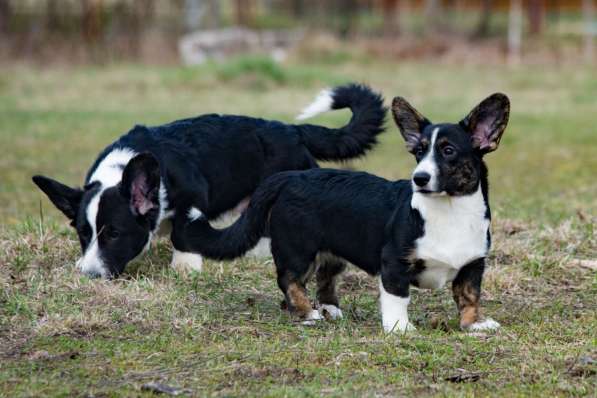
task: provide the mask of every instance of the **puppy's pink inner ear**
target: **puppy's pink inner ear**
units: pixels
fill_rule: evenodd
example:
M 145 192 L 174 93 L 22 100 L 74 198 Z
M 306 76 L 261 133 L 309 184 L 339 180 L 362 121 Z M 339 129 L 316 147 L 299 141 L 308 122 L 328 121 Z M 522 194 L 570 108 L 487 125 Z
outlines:
M 137 176 L 133 182 L 131 189 L 131 205 L 135 213 L 140 215 L 144 215 L 155 206 L 149 198 L 149 189 L 146 177 L 142 175 Z
M 494 141 L 495 137 L 492 136 L 492 121 L 485 121 L 477 124 L 473 133 L 473 141 L 474 145 L 480 149 L 495 149 L 496 145 Z

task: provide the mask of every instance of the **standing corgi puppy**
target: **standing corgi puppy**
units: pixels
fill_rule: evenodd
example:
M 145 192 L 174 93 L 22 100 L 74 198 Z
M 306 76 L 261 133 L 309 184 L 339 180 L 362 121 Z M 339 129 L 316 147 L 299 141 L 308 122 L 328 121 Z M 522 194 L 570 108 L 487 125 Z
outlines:
M 268 226 L 279 288 L 283 291 L 289 308 L 307 321 L 322 319 L 325 312 L 333 318 L 342 316 L 335 287 L 336 278 L 345 268 L 346 261 L 379 278 L 380 300 L 383 327 L 386 332 L 414 329 L 408 318 L 409 286 L 436 289 L 451 283 L 462 329 L 473 330 L 496 329 L 500 325 L 491 319 L 482 317 L 479 306 L 482 278 L 491 241 L 487 169 L 483 157 L 497 148 L 509 118 L 509 100 L 504 94 L 494 94 L 484 100 L 459 122 L 435 124 L 424 117 L 402 98 L 394 98 L 392 107 L 393 115 L 409 150 L 415 157 L 417 164 L 409 180 L 389 181 L 367 173 L 322 169 L 279 173 L 265 180 L 256 191 L 246 211 L 234 225 L 222 230 L 213 229 L 200 209 L 192 208 L 175 222 L 174 242 L 188 251 L 219 259 L 230 259 L 240 256 L 255 245 Z M 312 272 L 316 272 L 318 306 L 313 307 L 306 293 L 305 286 Z

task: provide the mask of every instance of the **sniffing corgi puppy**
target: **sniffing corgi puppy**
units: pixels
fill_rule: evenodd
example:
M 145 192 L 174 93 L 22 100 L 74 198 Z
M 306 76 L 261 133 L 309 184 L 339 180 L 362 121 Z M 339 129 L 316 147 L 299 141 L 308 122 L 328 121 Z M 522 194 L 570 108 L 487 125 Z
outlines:
M 70 220 L 79 237 L 83 254 L 76 266 L 88 276 L 114 277 L 123 272 L 125 266 L 146 248 L 162 223 L 188 204 L 201 208 L 206 218 L 213 219 L 243 203 L 265 178 L 283 170 L 301 170 L 318 167 L 316 160 L 343 160 L 361 156 L 376 143 L 376 136 L 384 131 L 385 108 L 381 96 L 362 85 L 350 84 L 325 91 L 302 114 L 304 118 L 330 109 L 350 108 L 353 114 L 349 124 L 337 129 L 309 124 L 293 125 L 250 117 L 212 114 L 181 120 L 155 127 L 137 126 L 102 151 L 87 173 L 83 189 L 70 187 L 43 176 L 33 176 L 33 181 Z M 202 257 L 174 244 L 173 266 L 201 270 Z

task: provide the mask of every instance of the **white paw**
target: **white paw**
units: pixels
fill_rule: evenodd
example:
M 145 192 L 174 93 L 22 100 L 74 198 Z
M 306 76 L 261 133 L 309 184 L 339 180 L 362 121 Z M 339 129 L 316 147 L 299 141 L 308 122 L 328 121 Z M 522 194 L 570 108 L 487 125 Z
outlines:
M 343 318 L 343 314 L 340 308 L 336 307 L 335 305 L 327 304 L 321 304 L 319 308 L 319 309 L 322 314 L 327 313 L 332 320 L 341 319 Z
M 393 324 L 383 324 L 384 331 L 387 333 L 404 333 L 411 332 L 416 330 L 416 328 L 413 324 L 408 321 L 399 321 Z
M 202 256 L 196 253 L 184 252 L 174 250 L 171 263 L 171 267 L 180 272 L 186 272 L 191 271 L 202 272 Z
M 301 323 L 304 325 L 308 326 L 312 326 L 316 324 L 318 320 L 319 321 L 324 319 L 320 312 L 317 310 L 312 310 L 305 318 L 305 320 Z
M 203 216 L 203 214 L 200 210 L 195 207 L 191 207 L 188 211 L 187 214 L 187 218 L 192 222 Z
M 466 329 L 470 331 L 477 331 L 494 330 L 499 329 L 501 325 L 496 321 L 490 318 L 486 318 L 486 319 L 474 323 L 468 326 Z

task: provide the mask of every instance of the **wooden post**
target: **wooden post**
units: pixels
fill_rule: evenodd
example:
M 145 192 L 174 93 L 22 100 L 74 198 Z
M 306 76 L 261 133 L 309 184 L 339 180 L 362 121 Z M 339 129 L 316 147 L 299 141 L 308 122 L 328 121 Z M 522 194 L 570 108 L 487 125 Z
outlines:
M 199 29 L 201 25 L 203 15 L 205 6 L 204 1 L 200 0 L 184 0 L 184 17 L 185 27 L 186 31 L 191 32 Z
M 83 35 L 88 46 L 95 46 L 100 40 L 102 33 L 102 6 L 103 8 L 102 0 L 84 0 L 82 4 L 83 5 L 82 24 Z
M 489 33 L 490 19 L 491 19 L 493 0 L 482 0 L 481 5 L 481 13 L 478 25 L 474 34 L 475 37 L 486 37 Z
M 241 26 L 247 27 L 252 26 L 254 19 L 254 0 L 235 0 L 236 18 L 236 23 Z
M 515 64 L 520 62 L 521 56 L 522 34 L 523 13 L 522 6 L 522 0 L 511 0 L 510 4 L 508 30 L 508 62 L 511 64 Z
M 440 30 L 438 26 L 440 23 L 441 5 L 441 1 L 437 0 L 426 0 L 425 3 L 425 10 L 424 10 L 426 30 L 427 33 L 435 34 Z
M 9 22 L 11 17 L 12 11 L 11 5 L 9 1 L 10 0 L 0 0 L 0 32 L 4 33 L 8 33 L 9 29 Z
M 222 16 L 221 5 L 220 0 L 207 0 L 207 12 L 208 20 L 205 26 L 212 29 L 218 29 L 221 25 L 222 20 Z
M 536 35 L 540 34 L 543 26 L 543 20 L 545 13 L 543 0 L 528 0 L 527 15 L 528 15 L 529 25 L 530 29 L 529 30 L 531 35 Z
M 400 0 L 382 0 L 383 27 L 384 35 L 390 37 L 399 34 L 400 30 L 400 21 L 399 19 L 400 15 L 399 11 L 400 5 Z
M 594 38 L 597 33 L 597 21 L 595 20 L 593 0 L 583 0 L 583 14 L 585 29 L 585 40 L 584 57 L 587 62 L 592 63 L 594 59 L 595 47 Z

